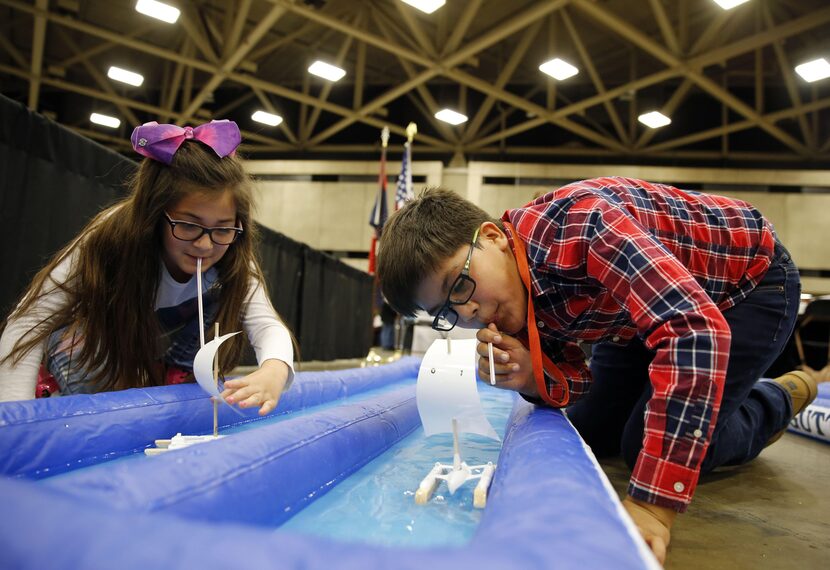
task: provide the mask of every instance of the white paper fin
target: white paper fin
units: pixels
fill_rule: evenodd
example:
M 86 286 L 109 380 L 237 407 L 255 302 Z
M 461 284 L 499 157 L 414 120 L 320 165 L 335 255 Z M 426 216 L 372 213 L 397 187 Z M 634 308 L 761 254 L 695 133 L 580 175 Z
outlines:
M 194 375 L 199 385 L 210 395 L 221 399 L 219 390 L 213 372 L 214 357 L 220 346 L 224 341 L 237 334 L 242 331 L 238 331 L 220 336 L 205 344 L 197 353 L 194 359 L 193 368 Z
M 475 371 L 477 355 L 476 351 L 477 339 L 453 340 L 451 353 L 447 351 L 447 341 L 440 339 L 434 341 L 424 356 L 420 367 L 416 389 L 416 398 L 418 410 L 427 436 L 442 433 L 452 433 L 452 419 L 457 418 L 459 432 L 474 433 L 500 441 L 500 438 L 484 414 L 479 398 Z

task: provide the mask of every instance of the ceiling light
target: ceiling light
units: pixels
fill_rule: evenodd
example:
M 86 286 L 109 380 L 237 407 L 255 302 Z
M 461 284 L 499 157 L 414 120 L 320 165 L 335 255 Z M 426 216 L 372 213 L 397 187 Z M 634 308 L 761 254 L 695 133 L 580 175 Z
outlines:
M 543 72 L 558 80 L 563 80 L 578 74 L 579 70 L 575 67 L 567 62 L 559 58 L 554 58 L 540 65 L 539 69 Z
M 138 0 L 135 8 L 138 12 L 168 23 L 175 23 L 180 15 L 180 10 L 170 5 L 154 0 Z
M 96 124 L 112 128 L 118 128 L 121 122 L 118 118 L 110 116 L 97 113 L 92 113 L 90 116 L 90 121 Z
M 830 63 L 824 58 L 820 58 L 815 60 L 801 64 L 795 67 L 795 71 L 804 78 L 807 82 L 813 82 L 830 77 Z
M 346 75 L 346 71 L 333 65 L 317 60 L 308 69 L 308 71 L 313 74 L 333 82 L 337 81 Z
M 468 119 L 468 117 L 462 114 L 452 110 L 445 108 L 434 114 L 435 118 L 453 125 L 457 125 L 466 122 Z
M 282 123 L 283 119 L 281 116 L 267 112 L 262 110 L 258 110 L 250 117 L 255 121 L 271 126 L 276 126 Z
M 638 121 L 651 128 L 657 128 L 665 126 L 671 123 L 671 119 L 658 111 L 652 111 L 648 113 L 642 114 L 638 117 Z
M 120 68 L 115 66 L 111 66 L 108 71 L 107 74 L 109 78 L 134 86 L 140 86 L 143 82 L 144 79 L 142 75 Z
M 446 3 L 446 0 L 401 0 L 405 3 L 416 8 L 417 9 L 428 14 L 431 14 Z
M 714 0 L 719 6 L 725 10 L 728 10 L 732 8 L 745 3 L 750 0 Z

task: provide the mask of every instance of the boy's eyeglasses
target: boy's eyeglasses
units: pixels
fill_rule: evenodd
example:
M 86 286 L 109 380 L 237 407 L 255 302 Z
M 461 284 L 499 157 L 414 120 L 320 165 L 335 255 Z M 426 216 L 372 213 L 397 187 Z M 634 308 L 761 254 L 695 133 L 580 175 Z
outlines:
M 207 233 L 212 242 L 217 245 L 229 245 L 234 242 L 239 235 L 243 232 L 243 228 L 239 227 L 207 227 L 191 222 L 171 219 L 169 215 L 165 212 L 165 216 L 168 222 L 171 227 L 172 235 L 176 238 L 183 241 L 195 241 L 199 239 Z
M 450 288 L 446 301 L 438 312 L 433 321 L 432 326 L 434 330 L 445 332 L 452 330 L 455 326 L 459 317 L 458 312 L 452 307 L 455 305 L 464 305 L 469 301 L 474 293 L 476 287 L 476 283 L 469 275 L 469 271 L 472 254 L 474 250 L 479 232 L 480 226 L 475 231 L 469 251 L 463 269 Z

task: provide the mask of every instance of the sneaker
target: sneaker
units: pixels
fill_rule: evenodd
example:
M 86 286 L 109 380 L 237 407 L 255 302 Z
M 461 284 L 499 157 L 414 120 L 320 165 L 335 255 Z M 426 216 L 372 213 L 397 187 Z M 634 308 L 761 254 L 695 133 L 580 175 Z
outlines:
M 792 403 L 792 417 L 794 417 L 806 409 L 808 405 L 814 401 L 818 393 L 818 389 L 816 381 L 813 376 L 806 372 L 802 371 L 792 371 L 770 381 L 782 387 L 790 396 Z M 767 447 L 781 438 L 787 428 L 785 428 L 772 436 L 767 443 Z

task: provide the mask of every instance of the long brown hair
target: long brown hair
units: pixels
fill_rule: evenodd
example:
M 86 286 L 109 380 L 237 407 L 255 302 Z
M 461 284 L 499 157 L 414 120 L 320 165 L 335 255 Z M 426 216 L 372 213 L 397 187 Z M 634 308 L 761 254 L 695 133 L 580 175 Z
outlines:
M 244 230 L 216 265 L 221 289 L 217 319 L 222 332 L 240 330 L 243 309 L 253 277 L 266 286 L 256 256 L 257 228 L 252 219 L 253 197 L 250 179 L 237 157 L 220 158 L 209 148 L 195 141 L 187 141 L 179 148 L 170 166 L 145 158 L 129 182 L 129 196 L 96 215 L 73 242 L 64 247 L 36 276 L 20 303 L 0 330 L 13 318 L 20 318 L 35 307 L 39 299 L 57 290 L 65 292 L 68 300 L 64 307 L 50 315 L 43 315 L 35 326 L 19 339 L 5 360 L 16 364 L 29 351 L 45 342 L 52 332 L 67 326 L 73 340 L 72 366 L 88 371 L 87 383 L 95 392 L 164 384 L 164 373 L 158 363 L 166 347 L 158 346 L 162 328 L 154 311 L 159 282 L 163 231 L 167 229 L 164 212 L 188 194 L 194 192 L 218 195 L 225 191 L 231 191 L 237 210 L 237 218 Z M 228 373 L 238 362 L 245 340 L 238 335 L 223 344 L 220 356 L 220 370 Z M 75 257 L 65 283 L 56 283 L 49 275 L 69 255 Z

